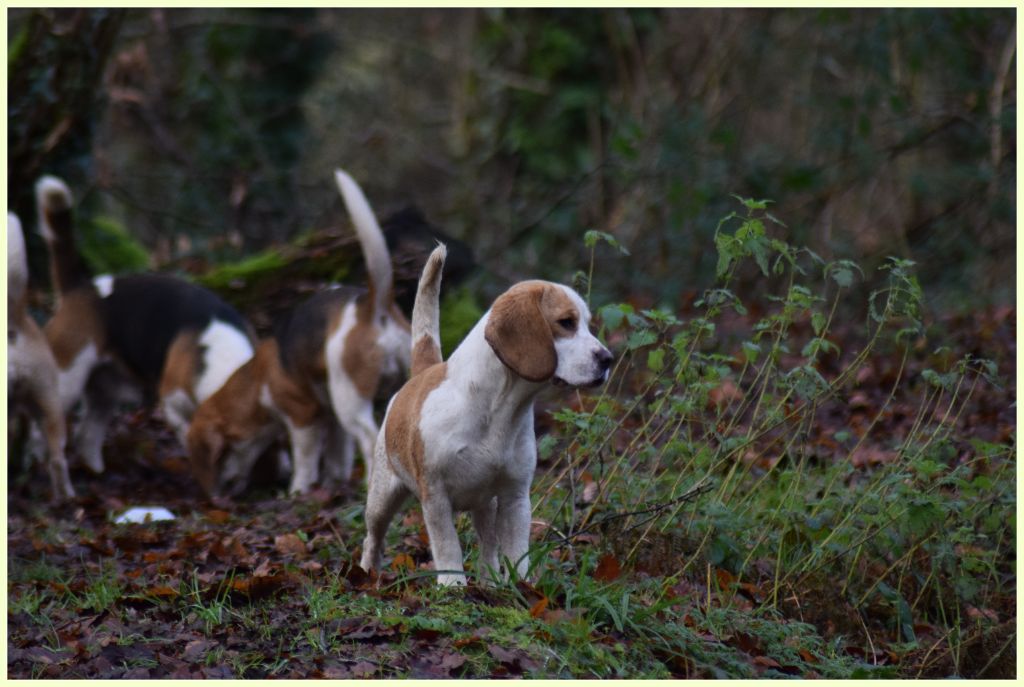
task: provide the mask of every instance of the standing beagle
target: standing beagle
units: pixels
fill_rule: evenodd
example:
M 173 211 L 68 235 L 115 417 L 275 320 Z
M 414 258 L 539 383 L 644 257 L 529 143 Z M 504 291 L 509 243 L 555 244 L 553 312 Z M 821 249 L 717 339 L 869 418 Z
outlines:
M 306 493 L 318 479 L 320 455 L 325 455 L 325 468 L 332 479 L 346 482 L 351 478 L 355 440 L 369 465 L 377 433 L 372 404 L 381 380 L 409 373 L 411 341 L 408 321 L 395 303 L 391 259 L 384 238 L 370 206 L 358 184 L 343 170 L 335 170 L 335 178 L 354 225 L 367 264 L 368 290 L 340 286 L 317 294 L 293 310 L 278 326 L 273 337 L 260 343 L 253 359 L 238 369 L 226 383 L 197 410 L 187 441 L 194 474 L 207 494 L 240 493 L 257 458 L 282 430 L 286 428 L 292 449 L 293 469 L 289 493 Z
M 480 574 L 485 579 L 499 570 L 499 553 L 509 559 L 520 575 L 525 575 L 531 507 L 529 493 L 536 462 L 533 407 L 534 397 L 549 384 L 594 387 L 605 382 L 613 355 L 588 331 L 590 313 L 581 296 L 565 285 L 542 281 L 519 282 L 500 296 L 445 363 L 439 346 L 438 291 L 445 250 L 441 245 L 430 255 L 421 278 L 412 316 L 412 377 L 391 400 L 377 440 L 365 512 L 367 531 L 360 564 L 366 570 L 381 568 L 382 542 L 391 519 L 410 493 L 416 494 L 421 503 L 435 568 L 440 584 L 464 584 L 463 558 L 453 518 L 456 511 L 471 511 L 480 546 Z
M 13 405 L 24 403 L 33 418 L 39 419 L 46 447 L 48 469 L 53 500 L 58 501 L 76 496 L 70 481 L 65 455 L 66 429 L 64 415 L 59 398 L 57 365 L 44 335 L 27 310 L 28 268 L 24 237 L 20 221 L 14 213 L 8 213 L 8 329 L 7 382 L 9 403 Z
M 65 414 L 81 399 L 85 404 L 84 415 L 75 443 L 86 465 L 97 474 L 104 469 L 102 446 L 107 426 L 121 402 L 159 401 L 164 417 L 184 443 L 192 413 L 197 405 L 214 393 L 255 352 L 249 326 L 237 312 L 209 290 L 174 277 L 155 274 L 93 277 L 75 246 L 71 193 L 64 181 L 48 175 L 37 182 L 36 191 L 40 230 L 50 249 L 51 273 L 57 297 L 56 311 L 44 329 L 58 366 L 59 397 Z

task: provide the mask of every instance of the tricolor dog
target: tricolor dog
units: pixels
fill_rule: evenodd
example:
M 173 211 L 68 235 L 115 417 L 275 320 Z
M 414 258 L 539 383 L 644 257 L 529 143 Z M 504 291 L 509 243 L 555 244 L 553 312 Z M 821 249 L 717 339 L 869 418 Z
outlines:
M 151 402 L 158 399 L 164 417 L 184 443 L 193 410 L 220 387 L 236 369 L 252 357 L 254 350 L 252 331 L 239 313 L 210 291 L 177 278 L 160 274 L 93 277 L 75 246 L 71 194 L 64 181 L 48 175 L 37 182 L 36 193 L 40 230 L 49 245 L 52 277 L 57 297 L 56 311 L 44 329 L 58 366 L 58 387 L 62 408 L 68 413 L 79 400 L 84 401 L 84 415 L 74 444 L 88 467 L 99 474 L 104 468 L 102 445 L 107 426 L 121 402 Z
M 588 331 L 590 312 L 581 297 L 566 285 L 542 281 L 519 282 L 499 297 L 445 363 L 439 345 L 438 292 L 445 251 L 442 245 L 431 254 L 421 277 L 412 317 L 412 377 L 391 400 L 376 445 L 365 513 L 367 531 L 360 564 L 366 570 L 381 568 L 382 542 L 391 519 L 411 492 L 420 499 L 435 568 L 440 584 L 464 584 L 463 557 L 452 516 L 458 511 L 470 511 L 480 544 L 480 574 L 485 579 L 499 571 L 499 554 L 508 558 L 521 576 L 526 574 L 531 505 L 529 491 L 536 463 L 533 400 L 548 384 L 594 387 L 605 382 L 613 355 Z
M 47 461 L 53 501 L 74 497 L 65 456 L 66 426 L 58 390 L 58 374 L 56 362 L 44 335 L 27 310 L 28 266 L 23 232 L 18 216 L 8 212 L 8 336 L 7 375 L 8 399 L 12 407 L 24 405 L 30 415 L 40 426 L 46 447 Z
M 409 371 L 411 341 L 408 321 L 395 304 L 391 259 L 375 215 L 359 186 L 346 172 L 336 169 L 335 178 L 354 225 L 367 264 L 368 290 L 340 286 L 314 295 L 280 322 L 273 337 L 260 343 L 253 359 L 238 369 L 222 388 L 197 410 L 187 441 L 194 474 L 207 494 L 240 493 L 259 454 L 285 428 L 292 448 L 293 469 L 289 493 L 305 493 L 318 481 L 320 456 L 324 455 L 325 470 L 332 479 L 347 482 L 351 477 L 355 441 L 369 464 L 377 434 L 372 404 L 382 378 L 403 378 Z

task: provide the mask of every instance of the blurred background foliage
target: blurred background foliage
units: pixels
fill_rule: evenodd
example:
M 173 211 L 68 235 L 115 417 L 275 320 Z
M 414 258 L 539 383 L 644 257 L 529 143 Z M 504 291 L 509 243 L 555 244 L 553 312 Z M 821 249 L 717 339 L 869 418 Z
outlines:
M 470 286 L 483 303 L 513 280 L 533 275 L 569 281 L 590 257 L 580 238 L 590 228 L 610 233 L 631 252 L 627 258 L 599 251 L 593 297 L 678 308 L 714 282 L 714 230 L 720 218 L 738 207 L 731 195 L 772 199 L 789 243 L 806 244 L 825 258 L 853 258 L 871 269 L 891 254 L 916 260 L 928 307 L 957 309 L 1015 302 L 1016 29 L 1013 9 L 611 9 L 232 10 L 214 9 L 10 9 L 8 13 L 8 205 L 33 224 L 31 185 L 42 172 L 65 176 L 81 201 L 83 222 L 105 242 L 130 236 L 146 250 L 151 267 L 172 269 L 199 255 L 207 262 L 239 260 L 298 237 L 348 226 L 330 171 L 342 165 L 359 179 L 381 217 L 414 203 L 433 224 L 472 246 L 480 268 Z M 33 269 L 46 271 L 37 238 L 30 237 Z M 126 247 L 124 267 L 139 269 L 140 251 Z M 758 287 L 753 273 L 742 284 Z

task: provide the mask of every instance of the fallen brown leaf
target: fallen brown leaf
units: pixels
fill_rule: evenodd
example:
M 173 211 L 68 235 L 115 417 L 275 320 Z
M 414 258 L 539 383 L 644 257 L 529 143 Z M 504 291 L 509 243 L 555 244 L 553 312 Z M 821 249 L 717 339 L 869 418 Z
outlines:
M 599 560 L 597 567 L 592 576 L 599 581 L 605 582 L 609 582 L 613 581 L 619 577 L 621 573 L 621 566 L 617 559 L 614 555 L 609 553 L 602 556 Z
M 287 533 L 289 534 L 277 535 L 274 540 L 275 549 L 280 553 L 284 555 L 290 555 L 304 557 L 307 553 L 306 543 L 297 535 L 293 533 Z
M 412 557 L 405 553 L 398 553 L 393 559 L 390 565 L 391 569 L 397 572 L 404 570 L 409 571 L 414 571 L 416 566 Z
M 757 656 L 753 658 L 753 663 L 760 666 L 771 668 L 781 668 L 781 664 L 771 658 L 767 656 Z
M 206 518 L 211 522 L 218 525 L 226 523 L 231 518 L 230 513 L 224 510 L 216 509 L 212 509 L 205 512 Z
M 816 656 L 806 649 L 801 648 L 799 651 L 800 656 L 805 662 L 813 664 L 818 664 L 819 660 Z

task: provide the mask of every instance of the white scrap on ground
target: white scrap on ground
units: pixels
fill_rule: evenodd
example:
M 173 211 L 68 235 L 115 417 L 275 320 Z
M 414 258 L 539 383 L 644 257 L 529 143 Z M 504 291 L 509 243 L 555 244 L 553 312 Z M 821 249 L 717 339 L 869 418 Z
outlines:
M 115 519 L 115 524 L 137 524 L 175 519 L 175 515 L 165 508 L 161 507 L 143 506 L 130 508 Z

